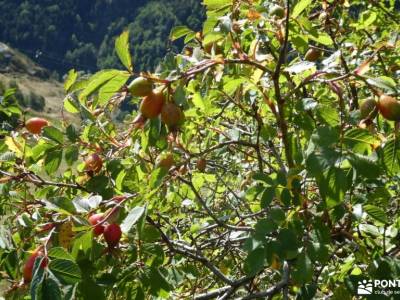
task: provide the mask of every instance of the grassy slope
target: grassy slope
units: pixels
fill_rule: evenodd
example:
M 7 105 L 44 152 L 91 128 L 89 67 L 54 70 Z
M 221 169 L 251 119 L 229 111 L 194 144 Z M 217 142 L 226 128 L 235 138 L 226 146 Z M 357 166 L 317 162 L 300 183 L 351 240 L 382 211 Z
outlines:
M 51 120 L 60 120 L 61 116 L 61 111 L 63 104 L 63 99 L 65 95 L 62 83 L 61 83 L 49 77 L 49 72 L 35 63 L 26 56 L 18 51 L 0 43 L 0 82 L 4 83 L 7 86 L 12 81 L 16 82 L 24 95 L 28 95 L 32 92 L 45 98 L 46 105 L 43 111 L 39 112 L 33 110 L 29 110 L 29 114 L 37 116 L 45 117 Z

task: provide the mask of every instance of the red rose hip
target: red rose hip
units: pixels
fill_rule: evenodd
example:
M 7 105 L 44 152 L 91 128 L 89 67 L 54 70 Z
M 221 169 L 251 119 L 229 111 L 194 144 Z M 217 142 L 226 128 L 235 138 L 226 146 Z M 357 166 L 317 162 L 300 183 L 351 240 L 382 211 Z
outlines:
M 96 225 L 93 229 L 93 232 L 95 236 L 101 235 L 104 231 L 105 226 L 103 224 L 97 225 L 97 224 L 101 222 L 103 219 L 103 214 L 93 214 L 95 215 L 91 215 L 88 220 L 91 225 Z
M 106 226 L 103 233 L 105 239 L 109 247 L 113 247 L 117 245 L 118 245 L 119 241 L 121 237 L 122 233 L 120 226 L 117 224 L 113 223 Z
M 43 127 L 48 126 L 49 124 L 47 120 L 42 118 L 35 117 L 26 121 L 25 124 L 26 129 L 31 133 L 36 134 L 40 134 Z
M 32 281 L 34 264 L 37 257 L 43 257 L 44 255 L 41 247 L 35 250 L 27 260 L 25 263 L 23 270 L 23 274 L 24 282 L 28 283 L 28 282 Z M 41 263 L 40 267 L 42 268 L 46 267 L 48 262 L 47 258 L 44 258 Z

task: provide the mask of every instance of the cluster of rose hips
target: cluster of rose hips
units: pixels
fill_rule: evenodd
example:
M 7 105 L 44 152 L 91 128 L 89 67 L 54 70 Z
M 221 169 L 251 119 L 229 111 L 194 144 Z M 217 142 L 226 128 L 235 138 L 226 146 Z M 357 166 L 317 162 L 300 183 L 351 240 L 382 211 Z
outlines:
M 152 119 L 161 116 L 161 121 L 169 128 L 173 130 L 183 122 L 184 115 L 180 107 L 172 101 L 167 101 L 163 89 L 153 89 L 153 81 L 143 77 L 138 77 L 129 84 L 128 89 L 131 95 L 135 97 L 143 97 L 142 101 L 139 108 L 140 113 L 137 117 L 134 123 L 135 123 L 137 127 L 142 127 L 147 119 Z
M 362 119 L 366 119 L 371 120 L 376 117 L 378 112 L 387 120 L 392 121 L 396 121 L 396 122 L 400 121 L 400 102 L 395 98 L 391 96 L 385 94 L 381 94 L 378 101 L 371 99 L 364 100 L 360 105 L 360 114 Z
M 93 226 L 93 233 L 95 236 L 99 236 L 102 234 L 109 248 L 110 249 L 111 249 L 117 246 L 121 238 L 122 233 L 121 229 L 119 225 L 115 223 L 106 224 L 104 218 L 104 214 L 100 213 L 96 214 L 92 214 L 88 219 L 89 223 Z

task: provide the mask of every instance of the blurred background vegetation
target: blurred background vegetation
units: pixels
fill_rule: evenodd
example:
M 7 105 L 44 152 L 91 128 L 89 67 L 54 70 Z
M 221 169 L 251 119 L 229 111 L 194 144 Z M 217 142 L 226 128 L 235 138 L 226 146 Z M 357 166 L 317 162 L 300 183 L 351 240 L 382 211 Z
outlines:
M 200 0 L 162 0 L 158 1 L 140 0 L 10 0 L 0 0 L 0 41 L 5 43 L 25 54 L 41 65 L 61 76 L 72 67 L 94 73 L 97 69 L 116 67 L 120 64 L 114 53 L 114 39 L 125 29 L 129 29 L 130 33 L 136 71 L 143 70 L 154 70 L 160 60 L 167 52 L 179 49 L 179 44 L 170 45 L 168 41 L 169 32 L 173 26 L 184 25 L 199 31 L 204 17 L 204 11 Z

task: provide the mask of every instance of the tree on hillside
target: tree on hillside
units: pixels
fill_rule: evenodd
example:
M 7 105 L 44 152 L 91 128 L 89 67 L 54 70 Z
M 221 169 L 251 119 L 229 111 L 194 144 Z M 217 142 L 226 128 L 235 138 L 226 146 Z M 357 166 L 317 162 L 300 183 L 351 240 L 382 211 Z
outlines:
M 400 111 L 399 92 L 399 15 L 392 1 L 313 1 L 307 0 L 263 1 L 204 0 L 208 16 L 199 33 L 185 26 L 174 27 L 170 35 L 171 41 L 182 39 L 186 45 L 182 53 L 166 56 L 156 72 L 136 71 L 130 50 L 130 36 L 126 30 L 115 40 L 115 51 L 124 69 L 105 69 L 88 78 L 71 69 L 64 84 L 66 93 L 60 127 L 55 125 L 57 121 L 23 115 L 7 90 L 1 102 L 0 179 L 0 208 L 2 214 L 0 232 L 1 275 L 9 299 L 191 299 L 352 299 L 361 293 L 370 293 L 370 299 L 392 299 L 398 288 L 376 282 L 396 282 L 400 275 L 399 216 L 398 212 L 400 157 L 399 132 Z M 126 97 L 131 97 L 138 110 L 128 114 L 121 124 L 112 117 Z M 79 125 L 68 122 L 68 113 L 81 117 Z

